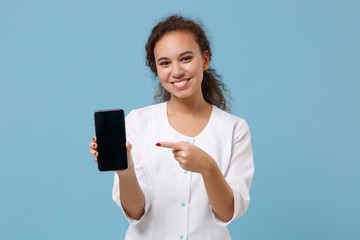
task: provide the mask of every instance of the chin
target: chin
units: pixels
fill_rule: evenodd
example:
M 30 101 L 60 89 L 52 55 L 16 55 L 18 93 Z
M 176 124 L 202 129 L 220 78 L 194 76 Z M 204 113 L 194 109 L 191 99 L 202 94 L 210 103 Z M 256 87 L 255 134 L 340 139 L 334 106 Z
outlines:
M 171 96 L 173 96 L 179 99 L 187 99 L 193 96 L 195 94 L 183 93 L 178 94 L 180 93 L 174 93 L 176 94 L 171 93 Z

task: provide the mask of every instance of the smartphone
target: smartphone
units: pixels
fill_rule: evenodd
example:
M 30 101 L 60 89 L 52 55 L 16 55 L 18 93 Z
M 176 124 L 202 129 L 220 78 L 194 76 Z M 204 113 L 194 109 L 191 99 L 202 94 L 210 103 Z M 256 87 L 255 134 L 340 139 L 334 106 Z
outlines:
M 124 111 L 121 109 L 115 109 L 113 110 L 99 110 L 94 112 L 95 129 L 97 141 L 98 149 L 97 147 L 98 155 L 98 169 L 101 171 L 106 171 L 123 170 L 128 168 L 127 154 L 126 145 L 126 135 L 125 124 Z

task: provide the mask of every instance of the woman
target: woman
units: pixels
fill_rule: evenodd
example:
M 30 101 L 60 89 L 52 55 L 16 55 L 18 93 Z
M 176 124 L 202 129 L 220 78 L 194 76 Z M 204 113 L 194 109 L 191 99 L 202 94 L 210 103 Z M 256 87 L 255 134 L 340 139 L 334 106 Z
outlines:
M 127 144 L 129 166 L 127 170 L 116 171 L 114 180 L 113 199 L 122 208 L 130 225 L 125 239 L 207 239 L 231 239 L 226 226 L 232 221 L 245 213 L 249 204 L 249 191 L 254 171 L 252 150 L 248 125 L 245 121 L 224 111 L 228 109 L 223 94 L 224 86 L 215 71 L 209 68 L 211 53 L 210 45 L 201 27 L 192 21 L 179 16 L 171 16 L 154 27 L 146 45 L 147 64 L 160 81 L 157 97 L 162 99 L 162 103 L 131 111 L 126 118 Z M 97 163 L 97 150 L 96 137 L 90 144 L 90 151 Z

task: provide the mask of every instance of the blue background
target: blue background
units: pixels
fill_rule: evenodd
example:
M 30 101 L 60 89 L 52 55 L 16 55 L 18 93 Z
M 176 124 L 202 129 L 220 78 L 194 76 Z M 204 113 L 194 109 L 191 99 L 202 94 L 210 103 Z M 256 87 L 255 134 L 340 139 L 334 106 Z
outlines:
M 45 1 L 36 0 L 28 1 L 0 0 L 0 79 L 1 83 L 0 106 L 1 111 L 0 138 L 1 171 L 0 178 L 0 239 L 123 239 L 128 225 L 120 210 L 111 199 L 113 173 L 100 173 L 88 152 L 91 139 L 94 134 L 93 111 L 99 109 L 124 108 L 127 113 L 133 109 L 152 104 L 155 83 L 150 72 L 145 65 L 145 43 L 152 27 L 163 17 L 173 13 L 180 13 L 192 18 L 200 18 L 205 25 L 213 46 L 214 56 L 212 64 L 224 78 L 232 94 L 232 113 L 247 119 L 251 129 L 256 170 L 251 191 L 252 200 L 248 212 L 229 226 L 233 239 L 354 239 L 360 237 L 359 218 L 359 174 L 360 72 L 360 1 L 318 1 L 314 0 L 296 1 L 173 1 L 100 1 L 80 0 Z

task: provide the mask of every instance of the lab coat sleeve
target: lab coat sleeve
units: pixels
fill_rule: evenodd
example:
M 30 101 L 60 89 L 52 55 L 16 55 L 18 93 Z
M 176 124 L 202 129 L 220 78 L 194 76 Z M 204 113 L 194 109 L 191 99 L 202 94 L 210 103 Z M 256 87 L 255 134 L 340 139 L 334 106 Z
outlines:
M 249 192 L 254 172 L 253 154 L 252 149 L 250 131 L 248 125 L 243 118 L 235 128 L 233 136 L 233 142 L 231 150 L 231 156 L 228 169 L 225 175 L 225 179 L 231 188 L 233 192 L 234 200 L 234 213 L 232 219 L 227 222 L 224 222 L 218 218 L 217 218 L 215 214 L 211 211 L 213 217 L 216 223 L 222 226 L 226 226 L 234 220 L 238 218 L 244 214 L 247 210 L 250 202 L 250 197 Z
M 143 192 L 145 199 L 145 212 L 141 218 L 137 220 L 130 217 L 127 214 L 124 210 L 120 199 L 119 178 L 115 172 L 114 181 L 112 195 L 113 199 L 117 205 L 121 208 L 126 218 L 131 225 L 135 225 L 142 221 L 142 220 L 149 210 L 152 204 L 153 200 L 153 192 L 148 180 L 145 174 L 141 161 L 142 155 L 139 148 L 141 144 L 138 132 L 142 128 L 136 127 L 139 120 L 134 112 L 130 112 L 126 118 L 126 134 L 127 140 L 132 144 L 132 148 L 131 152 L 134 163 L 135 171 L 139 184 Z

